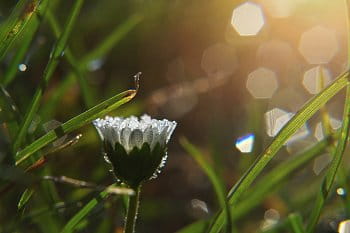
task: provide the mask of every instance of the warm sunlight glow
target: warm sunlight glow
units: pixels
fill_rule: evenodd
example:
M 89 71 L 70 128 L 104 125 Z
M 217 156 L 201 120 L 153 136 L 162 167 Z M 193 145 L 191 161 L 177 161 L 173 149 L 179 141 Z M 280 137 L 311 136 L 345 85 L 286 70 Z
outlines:
M 237 69 L 238 65 L 238 61 L 235 49 L 231 46 L 227 45 L 223 43 L 217 43 L 208 48 L 204 51 L 201 63 L 202 69 L 206 72 L 208 76 L 213 76 L 218 77 L 216 76 L 224 77 L 230 75 Z
M 321 90 L 323 89 L 330 84 L 331 80 L 331 75 L 329 70 L 325 68 L 318 66 L 307 70 L 304 74 L 303 81 L 302 83 L 305 89 L 311 94 L 316 94 Z
M 253 97 L 258 98 L 271 98 L 274 93 L 277 89 L 278 88 L 278 84 L 276 74 L 272 71 L 268 69 L 261 67 L 252 72 L 248 75 L 248 78 L 246 83 L 246 87 Z
M 250 2 L 246 2 L 234 9 L 231 21 L 231 24 L 238 33 L 239 35 L 244 36 L 252 36 L 257 35 L 259 31 L 260 31 L 264 24 L 264 16 L 261 7 L 257 4 Z
M 308 63 L 313 64 L 325 64 L 331 61 L 331 60 L 335 55 L 339 49 L 338 41 L 336 37 L 335 30 L 329 29 L 322 26 L 316 26 L 303 33 L 300 40 L 299 47 L 300 52 L 304 57 Z

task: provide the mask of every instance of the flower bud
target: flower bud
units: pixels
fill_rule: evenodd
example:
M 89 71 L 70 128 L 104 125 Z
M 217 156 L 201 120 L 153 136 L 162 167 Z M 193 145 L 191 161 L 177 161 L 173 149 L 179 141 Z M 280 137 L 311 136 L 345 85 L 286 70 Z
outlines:
M 133 116 L 126 118 L 108 116 L 104 119 L 97 119 L 93 122 L 103 142 L 103 146 L 105 154 L 106 161 L 112 165 L 112 170 L 117 179 L 127 184 L 132 187 L 136 187 L 144 181 L 156 177 L 160 170 L 164 166 L 167 156 L 167 144 L 176 126 L 176 122 L 172 121 L 151 119 L 148 115 L 144 115 L 139 119 Z

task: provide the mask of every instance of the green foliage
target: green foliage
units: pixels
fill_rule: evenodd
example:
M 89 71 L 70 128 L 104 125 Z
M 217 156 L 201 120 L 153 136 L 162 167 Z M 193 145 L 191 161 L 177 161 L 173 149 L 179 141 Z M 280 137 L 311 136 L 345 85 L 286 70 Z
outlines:
M 62 1 L 36 0 L 18 0 L 7 18 L 1 22 L 0 29 L 0 197 L 0 232 L 78 232 L 86 229 L 99 232 L 112 232 L 120 230 L 116 226 L 124 217 L 123 209 L 113 194 L 132 195 L 120 191 L 119 187 L 110 188 L 111 179 L 107 181 L 107 168 L 104 163 L 90 162 L 101 158 L 96 156 L 91 159 L 89 152 L 97 154 L 96 131 L 91 127 L 85 127 L 95 119 L 118 110 L 117 114 L 137 112 L 159 105 L 179 106 L 186 101 L 175 99 L 189 86 L 193 92 L 186 94 L 196 99 L 210 87 L 211 83 L 200 82 L 193 84 L 187 80 L 184 86 L 175 84 L 168 89 L 157 91 L 163 80 L 147 81 L 144 86 L 152 90 L 153 95 L 145 96 L 146 91 L 140 96 L 140 105 L 128 105 L 138 92 L 138 81 L 135 88 L 123 91 L 128 84 L 123 83 L 120 76 L 114 77 L 112 64 L 107 64 L 108 69 L 96 75 L 89 68 L 93 62 L 116 58 L 128 61 L 130 51 L 114 50 L 117 45 L 133 47 L 137 53 L 151 53 L 156 63 L 165 59 L 153 50 L 137 50 L 138 42 L 134 37 L 141 36 L 154 27 L 154 19 L 166 14 L 172 23 L 171 11 L 177 11 L 177 3 L 166 9 L 166 3 L 154 3 L 151 10 L 147 4 L 132 10 L 137 1 L 113 3 L 119 7 L 118 15 L 111 10 L 116 19 L 112 21 L 99 16 L 107 9 L 100 8 L 106 1 L 92 4 L 84 9 L 84 0 L 76 0 L 66 4 Z M 236 158 L 242 167 L 255 159 L 242 175 L 225 169 L 224 149 L 215 147 L 216 134 L 212 139 L 210 153 L 215 160 L 215 166 L 207 161 L 205 147 L 196 146 L 184 137 L 179 140 L 186 153 L 192 157 L 206 176 L 215 194 L 218 206 L 209 202 L 209 215 L 193 218 L 185 216 L 186 208 L 184 202 L 167 199 L 161 196 L 165 192 L 174 192 L 178 199 L 202 198 L 196 192 L 182 197 L 184 191 L 174 190 L 175 185 L 160 180 L 168 189 L 159 188 L 160 198 L 152 196 L 156 193 L 151 187 L 145 200 L 150 206 L 157 205 L 156 220 L 149 216 L 139 216 L 139 223 L 144 219 L 157 222 L 175 219 L 182 215 L 181 224 L 193 222 L 176 232 L 181 233 L 198 233 L 241 232 L 239 220 L 255 223 L 257 214 L 252 214 L 270 198 L 277 194 L 283 197 L 285 191 L 307 193 L 308 197 L 300 201 L 306 209 L 295 209 L 292 200 L 288 200 L 283 220 L 262 232 L 314 233 L 322 214 L 327 214 L 327 204 L 335 201 L 331 194 L 335 186 L 348 187 L 348 169 L 343 162 L 349 133 L 350 101 L 349 71 L 345 71 L 326 88 L 307 102 L 278 133 L 267 147 L 256 157 L 257 148 L 246 158 Z M 134 148 L 129 154 L 118 143 L 114 148 L 105 144 L 105 151 L 114 168 L 118 167 L 115 177 L 134 188 L 139 186 L 143 180 L 150 178 L 158 168 L 166 151 L 158 144 L 153 151 L 145 143 L 141 149 Z M 283 161 L 274 160 L 289 138 L 320 111 L 326 138 Z M 303 169 L 310 170 L 309 163 L 326 150 L 333 155 L 320 186 L 318 179 L 311 177 L 309 190 L 296 190 L 288 186 L 291 179 Z M 346 87 L 346 92 L 342 128 L 337 132 L 333 132 L 326 104 Z M 18 65 L 32 56 L 33 77 L 24 79 L 18 71 Z M 252 130 L 259 131 L 262 124 L 255 122 L 262 106 L 250 108 Z M 134 221 L 138 211 L 139 193 L 139 188 L 131 199 L 131 217 Z M 64 123 L 44 132 L 42 123 L 55 117 Z M 83 180 L 95 179 L 102 185 L 96 185 L 75 179 L 57 179 L 53 175 L 63 176 L 62 172 Z M 344 208 L 345 216 L 349 218 L 349 195 L 345 194 L 343 202 L 334 206 Z M 133 64 L 129 61 L 130 69 L 134 70 L 150 63 Z M 39 36 L 45 37 L 49 45 L 38 45 Z M 149 23 L 137 33 L 132 31 L 143 22 Z M 168 35 L 166 29 L 151 36 L 157 39 L 162 35 Z M 216 100 L 211 106 L 209 101 L 204 101 L 207 108 L 214 107 L 221 102 Z M 316 194 L 311 187 L 319 187 L 315 203 L 309 207 Z M 98 29 L 104 23 L 109 30 L 105 34 Z M 86 189 L 94 190 L 97 194 L 92 200 Z M 89 17 L 96 15 L 96 25 L 89 24 Z M 43 183 L 44 178 L 51 177 L 55 183 Z M 162 202 L 171 203 L 169 209 L 161 208 Z M 129 223 L 126 231 L 133 232 L 134 223 Z M 68 189 L 57 183 L 70 184 L 74 189 Z M 226 185 L 235 181 L 228 193 Z M 186 177 L 183 182 L 179 180 L 181 187 L 186 185 Z M 225 129 L 216 122 L 214 128 Z M 147 78 L 154 74 L 146 69 Z M 122 75 L 130 76 L 127 68 Z M 261 137 L 256 144 L 263 145 Z M 184 68 L 180 76 L 189 71 Z M 187 13 L 177 13 L 186 18 Z M 184 166 L 188 171 L 193 168 Z M 206 132 L 195 132 L 200 135 Z M 8 210 L 12 211 L 6 216 Z

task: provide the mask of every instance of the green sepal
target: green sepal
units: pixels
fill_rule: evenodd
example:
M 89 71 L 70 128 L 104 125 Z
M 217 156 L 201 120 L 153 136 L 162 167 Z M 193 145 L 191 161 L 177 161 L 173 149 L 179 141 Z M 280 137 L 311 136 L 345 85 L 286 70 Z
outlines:
M 135 147 L 128 154 L 120 143 L 115 143 L 114 150 L 110 143 L 105 141 L 104 144 L 105 153 L 113 168 L 113 172 L 117 178 L 131 187 L 135 187 L 139 186 L 142 182 L 151 178 L 157 171 L 163 159 L 166 155 L 166 147 L 160 145 L 158 142 L 152 151 L 148 143 L 144 143 L 141 148 Z

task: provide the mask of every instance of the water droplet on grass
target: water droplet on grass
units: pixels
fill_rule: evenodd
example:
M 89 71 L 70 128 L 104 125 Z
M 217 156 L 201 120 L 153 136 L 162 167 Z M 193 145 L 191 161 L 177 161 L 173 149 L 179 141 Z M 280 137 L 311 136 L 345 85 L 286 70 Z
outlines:
M 19 64 L 18 66 L 18 70 L 22 72 L 26 71 L 27 69 L 27 65 L 22 63 L 23 64 Z

